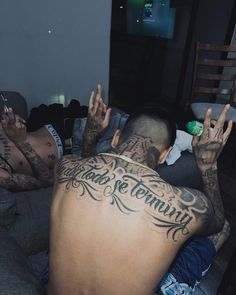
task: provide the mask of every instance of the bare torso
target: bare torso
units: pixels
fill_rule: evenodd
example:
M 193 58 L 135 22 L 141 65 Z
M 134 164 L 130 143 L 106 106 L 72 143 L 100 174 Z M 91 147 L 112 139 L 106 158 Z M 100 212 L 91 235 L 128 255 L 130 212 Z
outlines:
M 58 176 L 51 213 L 50 271 L 49 294 L 63 295 L 67 294 L 74 295 L 151 295 L 172 261 L 183 242 L 199 227 L 194 217 L 193 211 L 182 209 L 194 199 L 188 196 L 192 193 L 182 191 L 165 183 L 154 171 L 139 165 L 112 156 L 100 155 L 93 159 L 75 160 L 65 160 L 60 163 L 57 173 Z M 205 210 L 204 206 L 198 210 Z
M 38 130 L 27 134 L 27 142 L 29 142 L 38 155 L 42 158 L 49 168 L 53 168 L 57 160 L 57 154 L 56 145 L 54 140 L 51 135 L 45 127 L 43 127 Z M 32 175 L 33 173 L 31 168 L 28 162 L 24 156 L 15 145 L 13 142 L 8 139 L 1 127 L 0 128 L 0 156 L 6 160 L 10 164 L 13 169 L 13 173 L 20 173 L 28 175 Z

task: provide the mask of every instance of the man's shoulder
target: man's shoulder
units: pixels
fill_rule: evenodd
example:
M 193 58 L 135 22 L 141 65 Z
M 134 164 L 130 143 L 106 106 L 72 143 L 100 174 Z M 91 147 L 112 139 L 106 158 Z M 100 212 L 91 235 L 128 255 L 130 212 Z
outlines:
M 57 163 L 54 172 L 55 170 L 55 178 L 56 178 L 66 172 L 65 171 L 65 170 L 74 166 L 77 165 L 81 164 L 85 159 L 77 155 L 71 154 L 70 155 L 66 155 L 59 159 Z
M 214 214 L 214 212 L 212 204 L 210 201 L 203 192 L 199 191 L 200 190 L 184 187 L 173 187 L 173 188 L 176 192 L 177 199 L 178 201 L 178 205 L 180 209 L 191 214 L 193 218 L 192 220 L 195 225 L 196 225 L 196 229 L 197 231 L 203 227 L 205 227 L 209 222 L 209 221 Z
M 162 190 L 166 197 L 169 198 L 171 195 L 178 203 L 181 202 L 185 202 L 186 206 L 193 206 L 203 204 L 206 206 L 209 204 L 209 200 L 207 198 L 204 193 L 199 190 L 193 188 L 177 186 L 173 185 L 169 183 L 164 180 L 158 175 L 153 174 L 148 176 L 148 182 L 150 183 L 151 187 L 158 191 Z

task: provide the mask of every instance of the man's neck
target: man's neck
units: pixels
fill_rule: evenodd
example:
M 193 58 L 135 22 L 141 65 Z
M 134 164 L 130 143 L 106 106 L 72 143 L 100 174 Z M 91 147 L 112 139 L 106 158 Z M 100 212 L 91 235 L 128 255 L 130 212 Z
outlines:
M 123 143 L 121 144 L 113 150 L 113 153 L 117 153 L 116 154 L 125 156 L 131 159 L 136 162 L 140 163 L 147 166 L 151 168 L 154 168 L 157 162 L 160 155 L 160 152 L 157 156 L 157 152 L 155 156 L 155 157 L 152 158 L 152 163 L 150 163 L 148 155 L 149 155 L 149 151 L 154 147 L 150 138 L 144 138 L 140 136 L 136 135 L 131 137 Z

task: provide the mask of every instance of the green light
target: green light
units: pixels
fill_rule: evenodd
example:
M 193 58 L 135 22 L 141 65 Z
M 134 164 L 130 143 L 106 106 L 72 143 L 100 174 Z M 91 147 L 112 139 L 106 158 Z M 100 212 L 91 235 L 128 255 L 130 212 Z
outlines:
M 149 3 L 147 3 L 143 6 L 146 8 L 152 8 L 153 5 Z

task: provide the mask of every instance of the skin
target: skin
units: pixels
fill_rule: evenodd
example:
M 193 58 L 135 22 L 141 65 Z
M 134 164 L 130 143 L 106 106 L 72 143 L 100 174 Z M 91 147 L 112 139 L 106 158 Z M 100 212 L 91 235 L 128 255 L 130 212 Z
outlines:
M 223 127 L 228 109 L 227 105 L 213 129 L 208 124 L 211 119 L 211 110 L 207 112 L 204 124 L 204 134 L 201 139 L 195 138 L 193 143 L 195 155 L 199 169 L 203 177 L 205 194 L 193 189 L 172 186 L 161 179 L 157 173 L 150 168 L 164 160 L 168 153 L 163 146 L 154 146 L 150 139 L 139 135 L 134 135 L 127 141 L 121 144 L 116 133 L 112 146 L 117 146 L 111 155 L 98 155 L 82 159 L 75 156 L 67 156 L 59 161 L 55 174 L 56 179 L 51 210 L 50 254 L 49 261 L 49 283 L 48 294 L 105 295 L 151 295 L 170 265 L 179 249 L 188 238 L 195 234 L 210 235 L 219 231 L 224 225 L 224 213 L 221 201 L 216 173 L 217 163 L 217 158 L 230 133 L 233 122 L 229 122 L 226 132 L 218 131 Z M 100 99 L 98 91 L 92 97 L 93 101 L 90 106 Z M 91 132 L 91 139 L 94 140 L 95 132 Z M 152 157 L 146 157 L 151 151 Z
M 52 170 L 57 160 L 56 146 L 52 137 L 45 127 L 41 128 L 35 132 L 27 133 L 26 130 L 25 121 L 19 116 L 14 114 L 11 108 L 6 111 L 1 121 L 0 136 L 1 141 L 0 150 L 0 154 L 12 167 L 14 172 L 8 171 L 3 160 L 0 166 L 0 186 L 9 190 L 14 191 L 29 190 L 52 185 L 53 181 L 53 175 Z
M 214 245 L 217 252 L 219 251 L 219 250 L 227 239 L 229 238 L 231 229 L 230 230 L 230 225 L 228 221 L 226 219 L 223 227 L 221 231 L 209 237 Z
M 100 83 L 97 87 L 96 92 L 92 91 L 89 101 L 89 108 L 85 130 L 84 134 L 83 135 L 83 140 L 82 157 L 87 157 L 93 155 L 95 155 L 95 149 L 97 137 L 100 132 L 107 127 L 109 122 L 111 112 L 111 108 L 107 109 L 106 105 L 104 104 L 102 99 L 101 97 L 102 93 L 102 89 Z

